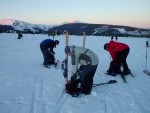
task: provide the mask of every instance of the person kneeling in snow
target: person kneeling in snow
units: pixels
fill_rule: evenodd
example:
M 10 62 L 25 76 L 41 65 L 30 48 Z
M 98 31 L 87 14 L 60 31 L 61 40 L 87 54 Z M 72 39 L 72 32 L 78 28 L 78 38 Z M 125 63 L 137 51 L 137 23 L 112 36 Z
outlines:
M 87 95 L 91 93 L 93 82 L 93 78 L 95 74 L 97 67 L 99 63 L 99 62 L 98 58 L 96 54 L 90 50 L 86 48 L 73 46 L 66 46 L 65 51 L 65 53 L 71 56 L 72 65 L 71 74 L 71 79 L 66 85 L 66 93 L 70 93 L 72 95 L 79 93 L 79 92 Z M 80 84 L 80 88 L 76 88 L 79 86 Z
M 55 56 L 54 58 L 55 52 L 53 50 L 54 46 L 56 49 L 56 45 L 60 44 L 59 43 L 58 39 L 57 41 L 56 39 L 55 41 L 50 39 L 47 39 L 43 40 L 40 44 L 40 48 L 42 52 L 44 59 L 43 65 L 48 68 L 49 68 L 48 65 L 54 65 L 55 63 Z
M 131 73 L 129 68 L 128 67 L 126 60 L 127 57 L 130 50 L 129 46 L 123 43 L 111 41 L 110 42 L 105 44 L 104 47 L 105 50 L 109 52 L 112 58 L 112 60 L 110 64 L 109 71 L 108 69 L 106 74 L 115 76 L 117 74 L 124 73 L 122 74 L 126 75 Z M 121 70 L 121 65 L 122 65 L 124 70 L 123 71 L 122 73 Z

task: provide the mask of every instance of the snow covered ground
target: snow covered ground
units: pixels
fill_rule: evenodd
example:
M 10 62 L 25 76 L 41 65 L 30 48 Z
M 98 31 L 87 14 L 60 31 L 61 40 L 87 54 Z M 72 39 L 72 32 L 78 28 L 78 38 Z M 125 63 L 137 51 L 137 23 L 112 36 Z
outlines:
M 42 65 L 43 61 L 43 57 L 40 50 L 39 45 L 41 41 L 47 38 L 52 38 L 45 35 L 30 35 L 28 34 L 24 35 L 22 40 L 17 39 L 17 34 L 8 34 L 4 34 L 0 34 L 0 113 L 150 113 L 150 76 L 144 74 L 142 71 L 146 69 L 146 50 L 145 46 L 146 38 L 121 38 L 119 37 L 118 41 L 126 43 L 130 46 L 130 53 L 127 59 L 128 65 L 132 72 L 136 77 L 126 76 L 128 84 L 123 82 L 120 76 L 113 77 L 103 74 L 108 69 L 110 60 L 110 56 L 108 52 L 104 51 L 103 46 L 107 41 L 108 43 L 111 37 L 103 37 L 87 36 L 86 43 L 86 47 L 94 51 L 98 55 L 99 59 L 99 64 L 98 68 L 94 77 L 94 83 L 101 83 L 106 82 L 112 79 L 119 81 L 115 84 L 105 85 L 93 88 L 91 95 L 78 97 L 72 97 L 64 92 L 65 81 L 63 77 L 61 69 L 56 69 L 52 67 L 51 69 L 44 68 Z M 65 55 L 64 51 L 65 43 L 65 35 L 60 36 L 56 36 L 55 39 L 59 39 L 60 43 L 54 50 L 56 53 L 55 57 L 60 60 L 60 62 L 64 59 Z M 70 45 L 82 46 L 83 36 L 69 36 L 69 41 Z M 150 69 L 150 48 L 148 48 L 147 69 Z M 69 69 L 70 71 L 70 64 Z

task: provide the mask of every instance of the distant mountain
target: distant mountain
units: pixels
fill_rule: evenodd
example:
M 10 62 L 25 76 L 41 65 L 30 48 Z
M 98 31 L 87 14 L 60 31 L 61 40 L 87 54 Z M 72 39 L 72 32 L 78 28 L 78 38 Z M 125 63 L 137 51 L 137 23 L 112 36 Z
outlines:
M 150 34 L 150 30 L 146 29 L 132 27 L 126 26 L 111 25 L 103 24 L 96 24 L 80 23 L 66 23 L 68 24 L 64 24 L 59 26 L 52 27 L 52 28 L 48 30 L 48 33 L 52 33 L 57 32 L 57 34 L 63 34 L 63 32 L 67 30 L 68 31 L 70 35 L 82 35 L 83 32 L 86 32 L 86 35 L 95 35 L 97 36 L 102 35 L 106 35 L 113 36 L 111 35 L 122 36 L 149 36 Z
M 66 22 L 62 23 L 62 25 L 67 24 L 80 23 L 85 23 L 77 20 L 67 20 Z
M 5 28 L 7 26 L 11 27 L 10 26 L 15 30 L 18 31 L 25 31 L 23 32 L 28 31 L 26 32 L 31 31 L 34 33 L 39 32 L 44 32 L 50 29 L 52 26 L 48 25 L 33 24 L 21 21 L 12 19 L 3 19 L 1 20 L 0 21 L 1 28 L 3 24 L 3 27 L 5 24 Z
M 86 32 L 86 35 L 93 35 L 97 36 L 102 35 L 106 35 L 113 36 L 111 35 L 122 36 L 150 36 L 150 29 L 146 29 L 138 28 L 127 26 L 112 25 L 102 24 L 92 24 L 86 23 L 76 20 L 70 20 L 63 23 L 59 25 L 51 26 L 52 25 L 47 25 L 33 24 L 17 20 L 11 19 L 2 19 L 4 20 L 0 20 L 0 32 L 4 31 L 8 31 L 12 30 L 16 31 L 20 31 L 28 33 L 45 33 L 52 34 L 56 33 L 59 34 L 63 34 L 66 29 L 68 31 L 70 35 L 82 35 L 83 32 Z

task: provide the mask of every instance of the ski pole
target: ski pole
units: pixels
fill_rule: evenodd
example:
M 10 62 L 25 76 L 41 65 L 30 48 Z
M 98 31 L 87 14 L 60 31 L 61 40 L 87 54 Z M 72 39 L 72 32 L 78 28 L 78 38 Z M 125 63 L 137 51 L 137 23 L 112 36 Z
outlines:
M 114 84 L 118 82 L 115 80 L 111 80 L 109 81 L 104 83 L 94 84 L 93 83 L 93 87 L 96 87 L 101 85 L 110 84 Z
M 145 66 L 146 71 L 147 69 L 147 40 L 146 42 L 146 57 Z

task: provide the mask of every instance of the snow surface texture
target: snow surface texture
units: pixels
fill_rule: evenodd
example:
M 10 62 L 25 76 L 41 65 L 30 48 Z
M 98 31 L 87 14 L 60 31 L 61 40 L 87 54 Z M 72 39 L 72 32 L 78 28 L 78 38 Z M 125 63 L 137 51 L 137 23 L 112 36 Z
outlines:
M 103 74 L 108 69 L 110 61 L 110 56 L 108 52 L 104 51 L 103 46 L 107 41 L 108 43 L 111 37 L 103 37 L 87 36 L 86 41 L 86 47 L 94 51 L 98 55 L 99 59 L 99 64 L 98 68 L 94 77 L 94 83 L 101 83 L 106 82 L 112 79 L 119 81 L 115 84 L 105 85 L 93 88 L 91 95 L 78 97 L 72 97 L 65 93 L 64 89 L 65 81 L 62 74 L 62 70 L 53 68 L 49 69 L 42 67 L 43 57 L 39 45 L 41 41 L 47 38 L 52 38 L 45 35 L 34 35 L 24 34 L 22 39 L 17 39 L 17 34 L 0 34 L 0 113 L 150 113 L 150 77 L 142 72 L 146 69 L 150 70 L 150 48 L 147 49 L 148 56 L 146 61 L 146 48 L 145 44 L 146 40 L 145 38 L 121 38 L 119 37 L 118 41 L 126 43 L 130 46 L 130 53 L 127 59 L 128 65 L 132 72 L 136 77 L 126 76 L 128 84 L 123 82 L 120 76 L 113 77 Z M 56 53 L 55 57 L 61 61 L 64 60 L 65 55 L 64 51 L 65 43 L 65 35 L 60 36 L 56 36 L 55 39 L 59 40 L 60 44 L 54 50 Z M 69 36 L 69 44 L 71 45 L 82 46 L 83 36 Z M 70 64 L 69 66 L 69 75 L 70 73 Z M 147 66 L 145 65 L 147 60 Z

